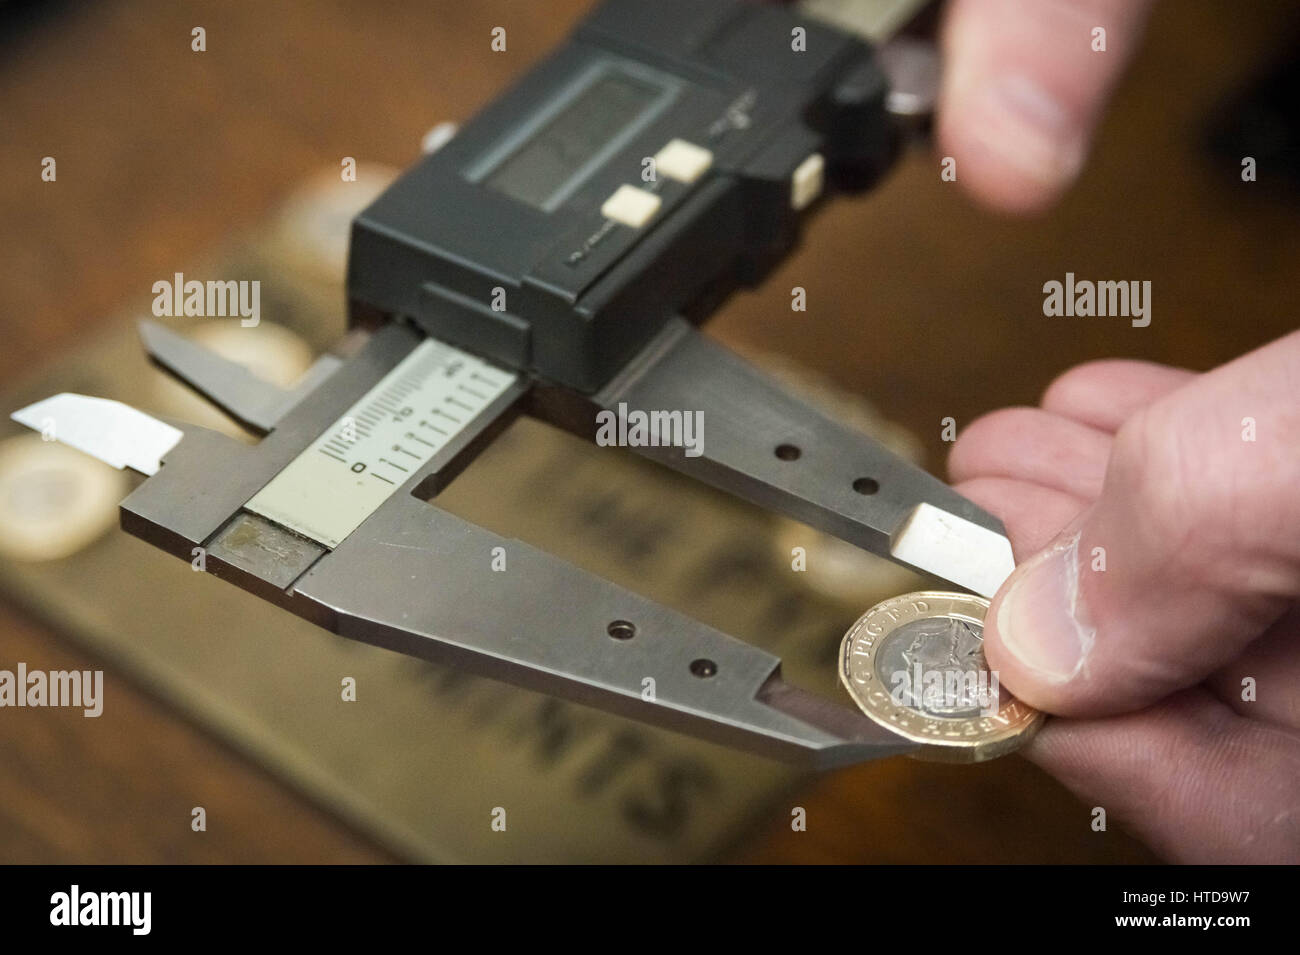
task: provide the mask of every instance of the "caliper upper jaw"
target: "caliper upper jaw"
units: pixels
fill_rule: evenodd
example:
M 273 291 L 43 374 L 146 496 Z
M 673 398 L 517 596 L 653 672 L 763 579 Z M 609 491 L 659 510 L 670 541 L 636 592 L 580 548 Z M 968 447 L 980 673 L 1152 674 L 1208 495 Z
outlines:
M 293 388 L 283 389 L 262 379 L 237 362 L 227 359 L 156 322 L 143 320 L 137 323 L 141 340 L 148 354 L 154 363 L 228 415 L 243 427 L 260 434 L 271 432 L 285 414 L 337 370 L 342 361 L 329 353 L 318 358 Z

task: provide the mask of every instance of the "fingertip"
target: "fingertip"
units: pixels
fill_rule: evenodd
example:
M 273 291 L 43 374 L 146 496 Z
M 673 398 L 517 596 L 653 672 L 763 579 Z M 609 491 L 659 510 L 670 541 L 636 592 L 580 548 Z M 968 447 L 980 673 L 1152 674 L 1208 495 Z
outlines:
M 987 205 L 1010 214 L 1033 214 L 1043 212 L 1073 184 L 1083 167 L 1097 119 L 1115 81 L 1136 46 L 1148 0 L 1048 0 L 1027 4 L 1014 0 L 952 0 L 943 29 L 945 63 L 936 128 L 938 143 L 965 190 Z M 1097 47 L 1098 31 L 1110 38 Z
M 1080 364 L 1066 371 L 1052 381 L 1044 392 L 1041 402 L 1042 409 L 1104 431 L 1113 432 L 1132 415 L 1197 377 L 1193 371 L 1134 359 L 1101 359 Z
M 941 102 L 936 135 L 943 155 L 953 161 L 957 180 L 976 201 L 1010 215 L 1030 216 L 1043 213 L 1057 201 L 1078 176 L 1086 154 L 1086 139 L 1080 127 L 1062 115 L 1058 104 L 1029 77 L 1013 74 L 976 87 L 960 87 L 948 80 Z
M 1076 685 L 1085 676 L 1086 661 L 1095 640 L 1095 631 L 1075 615 L 1076 600 L 1070 590 L 1074 579 L 1071 569 L 1077 559 L 1077 535 L 1064 536 L 1016 568 L 991 603 L 984 626 L 984 650 L 990 668 L 999 674 L 999 681 L 1024 702 L 1051 713 L 1077 715 L 1083 711 Z
M 1012 407 L 982 416 L 964 428 L 950 453 L 949 472 L 952 479 L 958 481 L 987 476 L 1002 476 L 1039 484 L 1087 500 L 1094 500 L 1102 487 L 1111 440 L 1108 434 L 1036 408 Z
M 1025 415 L 1034 413 L 1036 409 L 1019 406 L 1000 409 L 980 415 L 959 430 L 948 457 L 948 473 L 953 483 L 988 475 L 986 447 L 991 443 L 1002 444 L 1004 438 L 1017 433 L 1019 423 Z
M 956 491 L 997 517 L 1003 522 L 1017 558 L 1032 555 L 1048 545 L 1059 533 L 1062 527 L 1070 525 L 1087 506 L 1087 501 L 1055 489 L 1019 479 L 994 476 L 980 476 L 953 485 Z

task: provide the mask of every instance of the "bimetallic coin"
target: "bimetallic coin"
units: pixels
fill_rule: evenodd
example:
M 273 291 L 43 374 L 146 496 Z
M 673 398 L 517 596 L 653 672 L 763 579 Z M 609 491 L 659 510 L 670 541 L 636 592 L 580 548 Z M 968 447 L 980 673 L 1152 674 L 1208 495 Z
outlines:
M 983 623 L 990 601 L 973 595 L 926 590 L 894 597 L 871 608 L 846 633 L 840 651 L 840 679 L 861 710 L 872 719 L 901 736 L 921 744 L 916 758 L 948 762 L 980 762 L 1011 752 L 1030 740 L 1043 721 L 1043 714 L 1014 698 L 988 668 L 983 651 Z

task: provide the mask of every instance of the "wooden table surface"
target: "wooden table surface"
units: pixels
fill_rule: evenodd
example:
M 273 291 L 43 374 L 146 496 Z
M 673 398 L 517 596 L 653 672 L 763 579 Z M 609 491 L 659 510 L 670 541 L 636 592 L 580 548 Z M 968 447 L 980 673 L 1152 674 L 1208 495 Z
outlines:
M 1156 13 L 1141 60 L 1122 90 L 1085 179 L 1056 213 L 1029 223 L 1002 220 L 974 207 L 950 184 L 939 183 L 937 159 L 918 151 L 874 196 L 823 210 L 803 247 L 760 289 L 731 300 L 711 328 L 742 348 L 784 353 L 870 398 L 925 439 L 933 467 L 942 468 L 941 418 L 952 414 L 960 424 L 995 406 L 1033 402 L 1056 372 L 1087 358 L 1125 354 L 1205 369 L 1295 327 L 1293 294 L 1300 239 L 1295 209 L 1239 181 L 1235 162 L 1212 162 L 1201 148 L 1207 115 L 1285 39 L 1294 17 L 1284 0 L 1234 4 L 1224 0 L 1170 0 Z M 465 118 L 557 42 L 586 7 L 586 0 L 264 3 L 181 4 L 143 0 L 54 7 L 56 12 L 0 26 L 0 221 L 0 374 L 10 377 L 76 342 L 97 323 L 236 231 L 253 225 L 303 177 L 348 155 L 403 166 L 417 157 L 419 136 L 440 120 Z M 389 861 L 391 857 L 109 670 L 123 734 L 90 745 L 80 713 L 63 710 L 6 710 L 0 717 L 0 862 L 342 862 Z M 783 808 L 735 855 L 747 861 L 1063 859 L 1144 860 L 1146 852 L 1121 834 L 1095 849 L 1082 848 L 1060 810 L 1070 799 L 1032 766 L 1013 759 L 1000 770 L 1002 784 L 1041 789 L 1044 818 L 983 829 L 998 807 L 971 814 L 970 839 L 955 847 L 935 838 L 930 822 L 944 813 L 942 798 L 888 822 L 898 834 L 887 854 L 865 840 L 861 808 L 914 776 L 866 766 L 821 777 L 798 799 L 821 824 L 793 834 Z M 1081 276 L 1153 280 L 1153 322 L 1144 330 L 1113 319 L 1047 319 L 1041 315 L 1042 283 L 1069 270 Z M 0 667 L 22 659 L 49 668 L 89 668 L 97 662 L 10 607 L 0 609 Z M 176 811 L 188 820 L 189 793 L 201 785 L 224 824 L 205 841 L 155 821 Z M 937 792 L 975 769 L 918 769 Z M 809 289 L 809 313 L 791 315 L 788 290 L 796 284 Z M 489 30 L 507 26 L 508 52 L 489 51 Z M 57 157 L 58 183 L 40 182 L 40 161 Z M 1005 833 L 1037 832 L 1034 845 L 1006 846 Z M 189 49 L 193 26 L 207 29 L 207 53 Z

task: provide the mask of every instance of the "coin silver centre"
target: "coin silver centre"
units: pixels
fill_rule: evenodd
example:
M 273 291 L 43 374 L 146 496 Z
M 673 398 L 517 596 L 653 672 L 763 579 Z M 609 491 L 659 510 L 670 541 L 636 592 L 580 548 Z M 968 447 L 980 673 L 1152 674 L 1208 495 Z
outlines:
M 983 628 L 980 623 L 955 617 L 937 617 L 910 621 L 890 633 L 877 651 L 874 663 L 877 677 L 899 703 L 936 718 L 961 719 L 975 717 L 998 705 L 997 688 L 992 684 L 983 651 Z

